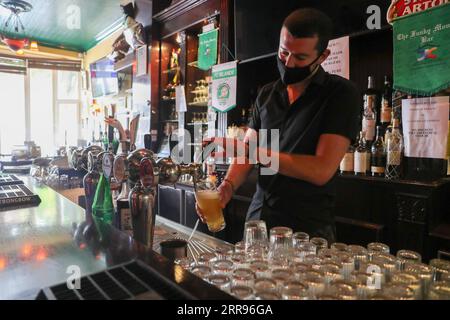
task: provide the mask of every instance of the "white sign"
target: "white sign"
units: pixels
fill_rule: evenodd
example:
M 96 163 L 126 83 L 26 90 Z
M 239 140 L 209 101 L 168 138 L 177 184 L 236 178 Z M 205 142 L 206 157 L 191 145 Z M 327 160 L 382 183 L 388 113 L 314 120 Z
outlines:
M 176 87 L 176 111 L 179 112 L 187 112 L 187 106 L 186 99 L 185 90 L 183 85 L 180 85 Z
M 237 69 L 237 61 L 227 63 L 213 66 L 212 69 L 212 88 L 211 92 L 212 98 L 212 107 L 216 110 L 220 112 L 226 112 L 236 107 Z
M 330 41 L 328 48 L 331 52 L 330 56 L 328 58 L 322 65 L 322 66 L 327 73 L 338 75 L 347 79 L 350 79 L 350 63 L 349 42 L 349 38 L 350 37 L 346 36 L 341 38 L 335 39 Z
M 449 96 L 446 97 L 419 98 L 417 99 L 406 99 L 402 101 L 402 116 L 403 130 L 405 145 L 405 157 L 446 159 L 448 134 L 449 130 Z
M 136 76 L 140 76 L 148 74 L 147 73 L 147 46 L 146 45 L 139 47 L 136 51 L 136 65 L 137 63 L 136 70 Z

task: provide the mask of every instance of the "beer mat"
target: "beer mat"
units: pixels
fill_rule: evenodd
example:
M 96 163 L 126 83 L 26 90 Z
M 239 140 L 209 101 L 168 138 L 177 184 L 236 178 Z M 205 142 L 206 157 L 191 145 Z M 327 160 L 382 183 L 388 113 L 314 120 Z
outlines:
M 19 184 L 23 184 L 23 181 L 17 178 L 17 176 L 9 174 L 0 174 L 0 186 L 11 185 Z
M 6 185 L 0 186 L 0 210 L 3 210 L 7 208 L 17 207 L 32 206 L 37 206 L 41 201 L 38 195 L 35 194 L 23 184 L 18 184 L 16 185 Z

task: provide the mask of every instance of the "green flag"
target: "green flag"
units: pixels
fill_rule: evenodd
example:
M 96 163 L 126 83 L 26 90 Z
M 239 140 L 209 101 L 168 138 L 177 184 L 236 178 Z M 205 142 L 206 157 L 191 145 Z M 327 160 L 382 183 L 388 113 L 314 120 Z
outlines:
M 209 70 L 212 66 L 216 64 L 217 60 L 218 46 L 217 47 L 218 41 L 218 29 L 216 29 L 199 35 L 198 61 L 198 67 L 203 70 Z
M 431 95 L 436 93 L 449 87 L 450 81 L 450 3 L 418 13 L 406 16 L 394 21 L 393 27 L 394 35 L 394 88 L 398 90 L 412 94 L 427 95 Z

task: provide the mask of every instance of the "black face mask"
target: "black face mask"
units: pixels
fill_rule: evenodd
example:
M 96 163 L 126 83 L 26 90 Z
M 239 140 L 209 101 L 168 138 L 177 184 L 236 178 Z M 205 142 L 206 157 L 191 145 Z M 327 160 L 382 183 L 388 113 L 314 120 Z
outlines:
M 311 66 L 318 61 L 321 55 L 319 55 L 312 63 L 307 66 L 294 68 L 286 67 L 285 63 L 277 56 L 278 67 L 282 82 L 286 85 L 289 85 L 300 82 L 304 80 L 309 77 L 312 73 L 310 69 Z

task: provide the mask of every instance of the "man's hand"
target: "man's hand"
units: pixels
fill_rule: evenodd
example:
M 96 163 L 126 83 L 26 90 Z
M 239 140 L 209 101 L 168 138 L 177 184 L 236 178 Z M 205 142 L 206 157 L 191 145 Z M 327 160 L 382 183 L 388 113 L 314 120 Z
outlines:
M 248 158 L 254 158 L 254 154 L 250 154 L 249 145 L 245 142 L 238 139 L 230 138 L 217 138 L 212 138 L 203 140 L 203 146 L 211 144 L 215 145 L 216 147 L 214 151 L 211 156 L 217 159 L 223 159 L 232 158 L 236 159 L 239 164 L 245 164 L 249 162 Z M 217 147 L 218 146 L 222 148 L 222 150 L 218 150 Z
M 218 187 L 218 189 L 220 196 L 221 205 L 222 209 L 224 209 L 231 199 L 233 194 L 233 190 L 231 185 L 229 182 L 225 181 Z M 206 224 L 206 220 L 200 208 L 196 202 L 196 210 L 197 214 L 202 222 Z

